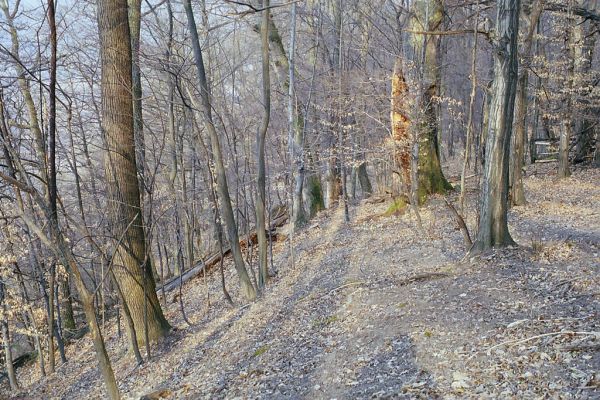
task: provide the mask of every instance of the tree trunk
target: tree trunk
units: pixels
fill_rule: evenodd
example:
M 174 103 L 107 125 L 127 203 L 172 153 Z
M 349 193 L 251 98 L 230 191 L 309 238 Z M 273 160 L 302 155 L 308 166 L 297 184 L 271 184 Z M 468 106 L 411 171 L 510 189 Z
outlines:
M 509 232 L 507 220 L 508 200 L 508 182 L 510 141 L 514 112 L 518 67 L 517 41 L 518 35 L 520 0 L 499 0 L 496 21 L 495 66 L 494 81 L 492 89 L 493 96 L 490 105 L 489 113 L 490 117 L 486 143 L 485 163 L 481 196 L 480 221 L 476 240 L 470 251 L 471 256 L 495 247 L 501 247 L 515 244 Z
M 439 154 L 438 133 L 439 110 L 435 98 L 439 96 L 441 62 L 439 49 L 441 36 L 437 35 L 431 35 L 413 34 L 412 41 L 417 55 L 421 55 L 422 69 L 418 87 L 420 92 L 416 96 L 420 101 L 420 118 L 418 144 L 418 188 L 417 195 L 419 203 L 423 203 L 428 195 L 438 193 L 444 193 L 452 188 L 443 175 Z M 417 31 L 423 30 L 430 31 L 437 31 L 442 24 L 444 17 L 444 8 L 441 0 L 416 0 L 413 9 L 414 14 L 411 20 L 412 28 Z
M 303 191 L 308 207 L 308 216 L 310 220 L 319 212 L 325 209 L 325 204 L 324 200 L 321 180 L 319 179 L 319 175 L 315 172 L 312 171 L 307 174 L 305 183 Z
M 575 72 L 579 78 L 586 87 L 582 92 L 577 106 L 581 109 L 581 115 L 574 120 L 574 132 L 577 138 L 576 143 L 574 159 L 575 163 L 585 162 L 594 152 L 594 134 L 599 130 L 596 128 L 597 122 L 596 116 L 599 114 L 599 107 L 587 98 L 592 96 L 594 84 L 593 80 L 594 76 L 591 72 L 594 55 L 600 22 L 596 21 L 590 21 L 589 23 L 585 22 L 575 24 L 575 42 L 578 44 L 575 48 Z M 595 141 L 600 143 L 600 136 Z
M 519 69 L 520 73 L 518 79 L 516 97 L 515 124 L 512 156 L 511 159 L 511 204 L 517 206 L 526 204 L 522 172 L 525 154 L 526 129 L 527 125 L 528 95 L 528 68 L 524 67 Z M 523 44 L 521 55 L 521 59 L 529 60 L 531 57 L 532 48 L 534 37 L 543 8 L 542 0 L 534 0 L 533 3 L 530 1 L 524 5 L 522 15 L 527 27 Z
M 167 334 L 171 328 L 164 316 L 156 294 L 155 285 L 152 273 L 151 263 L 147 256 L 146 243 L 140 199 L 134 128 L 132 88 L 132 62 L 127 0 L 100 0 L 98 4 L 98 13 L 102 66 L 102 126 L 106 137 L 105 167 L 108 190 L 108 208 L 113 239 L 118 241 L 113 266 L 115 274 L 119 280 L 134 322 L 138 342 L 144 345 L 147 336 L 150 342 L 156 341 Z
M 367 164 L 364 160 L 357 168 L 357 172 L 358 179 L 360 183 L 362 192 L 364 197 L 370 197 L 373 192 L 372 186 L 368 175 L 367 168 Z
M 307 216 L 303 201 L 303 189 L 305 177 L 304 160 L 304 140 L 305 118 L 297 102 L 295 88 L 295 74 L 296 26 L 297 3 L 292 5 L 291 21 L 292 31 L 290 41 L 290 54 L 288 72 L 289 79 L 288 98 L 288 115 L 289 135 L 288 140 L 290 144 L 290 155 L 295 179 L 292 197 L 292 208 L 293 212 L 292 217 L 294 228 L 298 228 L 306 224 L 307 220 Z
M 70 287 L 70 282 L 68 276 L 60 284 L 61 294 L 62 292 L 62 298 L 61 305 L 63 329 L 66 330 L 73 331 L 76 329 L 76 325 L 73 311 L 72 300 L 72 295 Z
M 128 6 L 128 17 L 131 45 L 132 63 L 131 68 L 132 84 L 133 118 L 133 126 L 136 156 L 136 163 L 138 170 L 141 200 L 144 198 L 144 181 L 146 178 L 145 170 L 146 166 L 145 155 L 145 144 L 143 126 L 142 91 L 140 57 L 140 41 L 141 19 L 141 0 L 127 0 Z
M 269 30 L 270 12 L 269 10 L 270 0 L 262 0 L 262 5 L 265 9 L 262 13 L 261 40 L 262 48 L 262 97 L 264 110 L 261 125 L 257 134 L 257 162 L 258 166 L 257 181 L 257 197 L 255 203 L 257 236 L 258 240 L 258 259 L 259 263 L 258 286 L 261 290 L 265 287 L 268 279 L 268 253 L 266 231 L 266 217 L 265 213 L 266 201 L 266 174 L 265 151 L 265 141 L 270 119 L 271 107 L 270 67 L 269 62 Z
M 48 187 L 48 201 L 52 220 L 58 227 L 57 200 L 56 161 L 56 108 L 57 40 L 55 17 L 54 0 L 48 0 L 48 23 L 50 30 L 50 45 L 51 49 L 50 68 L 49 97 L 48 122 L 48 150 L 47 154 L 48 160 L 48 179 L 47 183 Z M 54 302 L 56 270 L 56 265 L 53 259 L 50 269 L 48 304 L 48 341 L 49 363 L 49 372 L 53 374 L 55 370 L 54 337 L 55 324 L 54 309 Z
M 212 150 L 214 158 L 218 193 L 222 202 L 222 213 L 227 229 L 227 236 L 231 246 L 237 273 L 239 278 L 242 291 L 245 296 L 248 300 L 253 300 L 256 296 L 256 290 L 253 285 L 247 272 L 239 243 L 239 236 L 231 202 L 228 186 L 225 168 L 218 134 L 212 118 L 212 114 L 209 89 L 205 69 L 194 16 L 190 0 L 184 0 L 184 5 L 188 22 L 188 26 L 191 36 L 201 99 L 200 109 L 206 129 L 209 133 Z
M 559 144 L 558 167 L 558 178 L 564 178 L 569 177 L 571 173 L 570 171 L 569 158 L 571 137 L 573 136 L 573 120 L 572 116 L 573 110 L 573 97 L 572 90 L 574 85 L 575 75 L 575 55 L 574 48 L 576 45 L 574 38 L 575 38 L 572 25 L 575 23 L 573 18 L 571 6 L 570 4 L 567 19 L 567 25 L 565 29 L 563 56 L 567 63 L 565 74 L 564 92 L 563 97 L 562 123 Z

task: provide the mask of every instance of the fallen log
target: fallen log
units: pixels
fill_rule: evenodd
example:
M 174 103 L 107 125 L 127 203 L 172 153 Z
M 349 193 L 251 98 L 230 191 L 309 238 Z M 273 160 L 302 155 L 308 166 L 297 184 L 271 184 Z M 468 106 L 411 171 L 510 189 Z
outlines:
M 222 255 L 221 252 L 216 252 L 204 259 L 195 260 L 194 267 L 189 270 L 184 272 L 182 276 L 177 276 L 170 279 L 161 286 L 157 288 L 157 294 L 163 291 L 167 292 L 177 288 L 182 284 L 197 276 L 204 271 L 208 273 L 212 268 L 220 263 L 222 257 L 227 256 L 231 251 L 231 247 L 229 246 L 224 247 Z M 287 211 L 283 211 L 273 218 L 271 222 L 270 229 L 267 231 L 267 235 L 271 234 L 271 237 L 276 240 L 275 230 L 284 225 L 288 218 Z M 257 234 L 256 230 L 252 230 L 244 239 L 240 240 L 240 246 L 243 248 L 247 248 L 249 240 L 251 246 L 257 242 Z

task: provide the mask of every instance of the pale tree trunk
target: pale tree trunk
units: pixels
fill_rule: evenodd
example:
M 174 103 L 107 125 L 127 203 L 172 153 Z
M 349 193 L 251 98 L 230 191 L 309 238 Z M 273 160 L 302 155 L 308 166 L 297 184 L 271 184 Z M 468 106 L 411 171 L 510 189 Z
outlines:
M 206 74 L 194 16 L 190 0 L 184 0 L 184 5 L 188 22 L 188 27 L 190 31 L 194 55 L 201 98 L 200 110 L 205 127 L 209 134 L 215 165 L 215 169 L 218 193 L 222 203 L 222 215 L 224 219 L 227 230 L 227 235 L 232 251 L 236 270 L 239 278 L 242 291 L 245 296 L 248 300 L 253 300 L 256 296 L 256 290 L 253 285 L 246 269 L 241 250 L 238 231 L 231 202 L 219 136 L 213 121 L 211 107 L 210 96 Z
M 520 0 L 499 0 L 497 6 L 494 78 L 489 114 L 489 124 L 486 142 L 486 154 L 481 195 L 480 216 L 479 226 L 476 240 L 468 253 L 475 255 L 492 248 L 513 245 L 514 242 L 509 232 L 507 219 L 508 203 L 508 184 L 510 139 L 514 114 L 514 107 L 518 74 L 518 53 L 517 46 L 519 19 Z
M 295 27 L 297 6 L 293 5 L 291 16 L 292 33 L 290 39 L 290 59 L 287 58 L 280 35 L 272 18 L 271 22 L 269 36 L 276 74 L 283 83 L 284 89 L 288 94 L 288 115 L 290 152 L 295 180 L 292 198 L 294 228 L 298 228 L 304 225 L 320 211 L 325 208 L 323 187 L 318 172 L 315 167 L 315 156 L 307 147 L 305 140 L 305 134 L 315 81 L 318 57 L 315 55 L 312 67 L 312 73 L 309 93 L 307 102 L 303 110 L 296 96 L 295 79 L 296 75 L 295 64 L 296 31 Z M 320 43 L 319 36 L 320 30 L 315 28 L 313 46 L 317 55 Z M 286 72 L 288 79 L 284 79 Z M 319 22 L 322 15 L 319 13 Z M 305 168 L 308 163 L 309 169 Z
M 293 222 L 296 229 L 307 223 L 307 216 L 303 202 L 303 189 L 305 176 L 304 161 L 304 127 L 305 123 L 304 116 L 300 109 L 296 98 L 295 85 L 295 61 L 296 39 L 296 25 L 297 3 L 292 4 L 291 23 L 290 53 L 288 71 L 289 80 L 288 95 L 288 117 L 289 133 L 288 140 L 290 144 L 290 155 L 295 179 L 292 196 Z M 274 36 L 270 33 L 269 37 Z
M 270 12 L 269 10 L 270 0 L 262 0 L 262 5 L 265 9 L 262 13 L 261 40 L 262 60 L 262 86 L 263 116 L 256 138 L 258 171 L 257 176 L 257 197 L 255 203 L 259 269 L 258 278 L 258 286 L 261 290 L 265 287 L 268 279 L 268 253 L 266 231 L 266 217 L 265 213 L 266 203 L 266 174 L 265 151 L 265 141 L 270 119 L 271 105 L 270 106 L 271 99 L 269 53 L 269 30 Z
M 15 8 L 13 11 L 9 10 L 7 1 L 0 1 L 0 7 L 4 13 L 11 39 L 11 52 L 14 58 L 13 65 L 17 74 L 19 87 L 24 99 L 29 118 L 29 127 L 33 136 L 37 158 L 42 162 L 38 167 L 39 174 L 44 182 L 48 182 L 46 160 L 46 155 L 45 138 L 40 126 L 35 103 L 31 92 L 28 75 L 20 61 L 20 45 L 17 31 L 14 25 L 14 18 L 18 10 L 19 2 L 15 2 Z
M 513 147 L 511 162 L 511 204 L 517 206 L 526 204 L 522 172 L 525 154 L 526 129 L 527 125 L 528 95 L 528 74 L 529 70 L 526 66 L 519 69 L 519 76 L 517 85 L 516 100 L 515 121 Z M 522 8 L 522 16 L 525 23 L 526 30 L 521 53 L 521 59 L 526 60 L 531 59 L 534 37 L 543 8 L 543 0 L 534 0 L 533 2 L 529 0 Z
M 466 139 L 463 163 L 461 174 L 459 205 L 461 212 L 464 213 L 464 205 L 466 189 L 466 177 L 467 171 L 470 161 L 474 127 L 474 107 L 477 90 L 477 62 L 478 40 L 478 32 L 479 16 L 480 12 L 479 7 L 479 1 L 475 4 L 476 10 L 474 25 L 473 47 L 472 51 L 471 68 L 471 89 L 469 98 L 469 102 Z
M 114 273 L 119 281 L 134 322 L 138 343 L 142 344 L 157 341 L 168 333 L 171 327 L 164 316 L 156 294 L 154 278 L 146 249 L 146 243 L 141 206 L 133 125 L 132 70 L 130 32 L 128 25 L 128 11 L 127 0 L 103 0 L 98 2 L 98 14 L 102 67 L 102 125 L 106 138 L 105 167 L 108 191 L 108 208 L 113 239 L 118 242 L 114 259 Z

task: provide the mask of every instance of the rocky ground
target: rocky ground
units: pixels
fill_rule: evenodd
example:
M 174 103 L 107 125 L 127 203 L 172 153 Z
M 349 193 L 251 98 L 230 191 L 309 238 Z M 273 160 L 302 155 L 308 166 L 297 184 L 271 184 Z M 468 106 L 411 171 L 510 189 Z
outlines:
M 232 286 L 235 307 L 230 307 L 223 299 L 217 272 L 188 282 L 183 289 L 185 308 L 192 325 L 186 325 L 172 293 L 167 296 L 167 316 L 176 329 L 166 341 L 152 348 L 152 359 L 138 368 L 127 350 L 126 338 L 118 338 L 112 320 L 106 330 L 109 351 L 123 396 L 133 399 L 158 390 L 172 399 L 224 398 L 233 399 L 305 398 L 309 399 L 426 398 L 600 399 L 600 170 L 576 170 L 572 177 L 558 182 L 549 167 L 533 166 L 526 179 L 527 205 L 510 210 L 510 230 L 519 247 L 489 253 L 475 259 L 463 259 L 467 248 L 442 198 L 432 198 L 420 212 L 424 229 L 418 228 L 413 214 L 383 216 L 389 202 L 370 204 L 364 201 L 351 207 L 351 223 L 344 223 L 341 210 L 323 213 L 306 229 L 293 237 L 293 257 L 288 242 L 274 244 L 274 265 L 277 272 L 266 293 L 256 302 L 246 305 Z M 103 388 L 90 339 L 85 337 L 67 348 L 69 361 L 51 377 L 40 378 L 34 365 L 18 370 L 23 389 L 17 398 L 104 398 Z M 475 230 L 475 194 L 470 192 L 466 225 Z M 231 265 L 226 266 L 229 285 L 236 283 Z

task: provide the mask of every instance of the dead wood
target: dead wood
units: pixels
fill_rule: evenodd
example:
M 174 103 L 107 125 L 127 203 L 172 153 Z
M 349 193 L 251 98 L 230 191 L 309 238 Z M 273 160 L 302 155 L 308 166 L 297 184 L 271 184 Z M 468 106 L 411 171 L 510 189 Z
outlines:
M 223 250 L 221 257 L 221 251 L 213 253 L 204 259 L 199 259 L 194 262 L 195 267 L 183 273 L 181 277 L 178 276 L 171 279 L 166 282 L 161 286 L 157 288 L 157 292 L 164 290 L 166 292 L 170 291 L 177 288 L 184 283 L 198 275 L 204 271 L 209 272 L 214 266 L 218 265 L 222 258 L 230 254 L 231 250 L 231 246 L 226 246 Z M 277 216 L 272 219 L 271 225 L 268 234 L 270 233 L 274 241 L 278 240 L 278 236 L 275 232 L 276 229 L 284 225 L 288 218 L 287 210 L 282 210 Z M 244 239 L 240 240 L 240 245 L 242 249 L 247 247 L 249 242 L 251 246 L 252 244 L 256 243 L 257 238 L 257 234 L 256 230 L 252 230 L 249 235 L 245 235 Z

